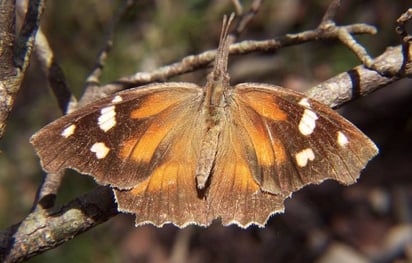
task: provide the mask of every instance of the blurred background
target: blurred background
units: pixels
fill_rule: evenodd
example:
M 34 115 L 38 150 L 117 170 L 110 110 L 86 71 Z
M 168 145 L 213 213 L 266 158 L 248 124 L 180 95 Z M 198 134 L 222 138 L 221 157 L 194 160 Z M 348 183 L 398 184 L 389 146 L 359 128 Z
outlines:
M 358 183 L 346 188 L 330 181 L 317 186 L 309 186 L 297 192 L 286 203 L 286 214 L 272 216 L 265 228 L 251 227 L 245 230 L 235 226 L 223 227 L 217 222 L 208 228 L 192 227 L 181 229 L 169 225 L 159 229 L 152 226 L 135 228 L 133 216 L 120 215 L 60 246 L 30 260 L 31 262 L 289 262 L 412 262 L 412 80 L 404 79 L 344 106 L 339 111 L 375 141 L 380 149 L 380 154 L 369 163 Z M 155 1 L 137 1 L 133 8 L 123 17 L 116 31 L 113 48 L 103 74 L 104 83 L 141 71 L 148 71 L 176 61 L 189 54 L 194 54 L 217 47 L 222 15 L 234 11 L 230 1 L 216 1 L 196 0 L 186 1 L 159 0 Z M 29 212 L 42 176 L 38 159 L 28 141 L 30 136 L 41 127 L 61 115 L 56 102 L 49 89 L 45 75 L 34 58 L 9 121 L 5 137 L 0 142 L 0 230 L 18 222 Z M 76 96 L 81 95 L 84 82 L 94 63 L 97 54 L 102 45 L 106 30 L 120 1 L 100 0 L 78 0 L 68 1 L 49 1 L 42 21 L 43 29 L 65 74 L 67 82 Z M 249 81 L 271 83 L 302 91 L 358 64 L 356 57 L 337 41 L 322 41 L 286 48 L 270 53 L 257 53 L 231 57 L 229 65 L 232 83 Z M 316 28 L 330 2 L 326 0 L 264 1 L 261 9 L 239 40 L 260 40 Z M 379 31 L 377 35 L 356 37 L 373 56 L 381 54 L 386 48 L 400 43 L 395 31 L 396 18 L 410 7 L 410 1 L 369 0 L 357 1 L 345 0 L 336 19 L 337 24 L 364 23 L 375 25 Z M 94 188 L 95 184 L 91 178 L 73 173 L 67 173 L 58 196 L 58 204 L 62 204 Z M 203 85 L 209 69 L 204 69 L 172 79 L 194 82 Z M 246 11 L 251 1 L 242 1 Z

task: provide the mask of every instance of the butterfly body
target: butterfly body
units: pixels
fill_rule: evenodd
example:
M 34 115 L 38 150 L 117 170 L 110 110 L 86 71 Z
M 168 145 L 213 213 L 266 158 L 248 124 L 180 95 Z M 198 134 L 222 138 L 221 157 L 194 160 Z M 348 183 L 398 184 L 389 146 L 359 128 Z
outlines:
M 354 183 L 365 165 L 378 151 L 375 145 L 353 125 L 328 107 L 301 94 L 269 84 L 247 83 L 230 86 L 227 71 L 227 61 L 230 42 L 227 38 L 228 25 L 224 24 L 215 65 L 204 88 L 191 83 L 174 82 L 153 84 L 120 92 L 84 107 L 51 123 L 34 135 L 31 141 L 40 157 L 43 168 L 50 173 L 65 168 L 71 168 L 94 177 L 98 183 L 112 186 L 119 210 L 136 214 L 136 225 L 150 223 L 160 226 L 169 222 L 181 227 L 188 224 L 209 225 L 215 218 L 220 218 L 223 224 L 236 224 L 245 228 L 251 224 L 264 225 L 270 215 L 284 211 L 283 201 L 295 191 L 308 184 L 319 183 L 327 179 L 334 179 L 344 184 Z

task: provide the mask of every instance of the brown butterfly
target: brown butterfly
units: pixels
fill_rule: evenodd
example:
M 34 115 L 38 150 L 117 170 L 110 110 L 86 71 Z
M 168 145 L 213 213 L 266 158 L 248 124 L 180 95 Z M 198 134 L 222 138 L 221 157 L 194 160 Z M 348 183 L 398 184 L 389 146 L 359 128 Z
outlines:
M 327 106 L 287 89 L 268 84 L 246 83 L 230 86 L 227 70 L 230 41 L 228 31 L 233 15 L 228 20 L 225 16 L 214 68 L 203 88 L 191 83 L 158 83 L 123 91 L 86 106 L 49 124 L 34 135 L 31 139 L 45 171 L 54 173 L 64 168 L 71 168 L 94 177 L 99 184 L 110 185 L 113 189 L 119 211 L 136 214 L 136 225 L 150 223 L 159 226 L 169 222 L 181 227 L 188 224 L 209 225 L 215 218 L 220 218 L 223 225 L 234 224 L 244 227 L 255 224 L 263 227 L 270 215 L 284 211 L 283 201 L 295 191 L 308 184 L 319 183 L 327 179 L 333 179 L 347 185 L 355 182 L 364 166 L 378 151 L 377 147 L 358 129 Z

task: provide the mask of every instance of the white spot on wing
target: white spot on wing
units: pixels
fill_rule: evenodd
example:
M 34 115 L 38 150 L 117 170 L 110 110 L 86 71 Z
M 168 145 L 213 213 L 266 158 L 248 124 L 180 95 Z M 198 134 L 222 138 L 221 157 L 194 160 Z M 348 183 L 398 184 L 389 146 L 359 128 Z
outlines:
M 100 159 L 102 159 L 106 157 L 110 150 L 103 142 L 100 142 L 93 144 L 91 148 L 90 147 L 90 151 L 95 153 L 97 158 Z
M 311 148 L 307 148 L 295 154 L 296 162 L 297 160 L 297 165 L 301 167 L 305 167 L 307 165 L 308 161 L 312 161 L 316 158 L 315 157 L 313 150 Z
M 297 103 L 300 105 L 310 108 L 311 106 L 307 98 L 303 98 Z
M 338 131 L 337 134 L 337 141 L 339 145 L 343 147 L 347 145 L 349 141 L 348 140 L 348 139 L 345 134 L 340 131 Z
M 67 138 L 74 134 L 75 128 L 76 130 L 76 125 L 73 124 L 71 125 L 66 128 L 61 132 L 61 136 L 64 136 L 62 137 Z
M 102 129 L 105 133 L 116 125 L 116 120 L 115 118 L 116 114 L 115 110 L 115 106 L 107 106 L 109 107 L 102 108 L 100 112 L 101 114 L 98 119 L 98 124 L 101 130 Z
M 120 95 L 116 95 L 112 100 L 111 102 L 114 103 L 119 103 L 123 101 L 122 97 Z
M 307 109 L 305 109 L 301 119 L 299 123 L 299 129 L 300 133 L 306 136 L 312 134 L 313 131 L 316 126 L 316 121 L 318 118 L 317 114 L 311 110 Z

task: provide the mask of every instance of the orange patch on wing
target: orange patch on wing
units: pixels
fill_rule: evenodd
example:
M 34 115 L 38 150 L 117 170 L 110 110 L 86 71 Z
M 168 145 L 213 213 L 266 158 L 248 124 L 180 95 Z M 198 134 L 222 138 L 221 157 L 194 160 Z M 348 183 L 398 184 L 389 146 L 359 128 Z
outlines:
M 226 176 L 230 175 L 235 178 L 233 178 L 233 186 L 234 190 L 239 192 L 256 191 L 260 189 L 253 176 L 251 172 L 252 167 L 249 167 L 249 165 L 245 158 L 246 158 L 246 155 L 243 143 L 237 140 L 232 142 L 233 148 L 234 146 L 233 156 L 226 156 L 228 162 L 224 162 L 223 164 L 226 165 L 229 163 L 233 164 L 227 169 L 223 168 L 223 172 L 222 176 Z
M 187 94 L 176 91 L 164 91 L 162 92 L 156 92 L 146 96 L 136 109 L 131 112 L 130 117 L 134 119 L 146 118 L 157 114 L 161 112 L 169 107 L 178 103 L 186 99 Z
M 190 155 L 190 151 L 186 151 L 185 143 L 187 138 L 182 138 L 182 140 L 178 140 L 173 144 L 170 158 L 173 160 L 166 160 L 158 166 L 155 169 L 147 179 L 141 183 L 131 190 L 132 195 L 139 195 L 147 191 L 151 193 L 161 191 L 177 191 L 177 186 L 178 180 L 183 181 L 188 179 L 192 179 L 194 184 L 195 178 L 193 172 L 194 163 L 193 160 L 192 155 Z M 187 190 L 186 188 L 181 190 Z
M 215 209 L 222 210 L 218 213 L 225 213 L 230 210 L 235 209 L 234 205 L 241 201 L 236 199 L 239 196 L 247 196 L 248 199 L 251 193 L 252 194 L 260 191 L 260 187 L 256 182 L 253 177 L 246 161 L 240 158 L 238 159 L 232 159 L 231 156 L 227 156 L 224 160 L 219 162 L 218 166 L 215 171 L 214 177 L 211 181 L 209 196 Z
M 260 91 L 245 91 L 240 94 L 240 99 L 244 101 L 248 106 L 254 109 L 257 113 L 263 117 L 273 120 L 278 121 L 283 121 L 287 120 L 287 115 L 284 111 L 280 109 L 276 103 L 275 97 L 271 94 Z
M 238 160 L 234 165 L 234 172 L 235 177 L 234 184 L 234 190 L 241 192 L 245 192 L 250 191 L 254 192 L 259 190 L 260 189 L 258 185 L 253 178 L 248 166 L 247 165 L 243 160 Z
M 249 135 L 252 141 L 254 149 L 256 153 L 259 164 L 262 165 L 269 166 L 274 164 L 274 156 L 272 146 L 269 138 L 267 132 L 264 127 L 261 119 L 249 120 L 246 116 L 242 118 L 243 122 L 242 123 L 244 127 Z M 250 118 L 257 117 L 254 113 L 255 116 L 249 116 Z
M 170 130 L 176 125 L 176 120 L 163 120 L 162 118 L 158 117 L 149 127 L 142 136 L 138 139 L 131 139 L 125 142 L 122 147 L 120 151 L 120 156 L 124 159 L 129 158 L 137 162 L 143 161 L 144 162 L 148 162 L 151 160 L 154 153 L 156 149 Z
M 176 181 L 177 175 L 179 171 L 179 165 L 176 163 L 165 163 L 160 166 L 156 168 L 150 176 L 146 180 L 139 184 L 134 188 L 130 191 L 132 195 L 140 195 L 148 192 L 152 194 L 156 192 L 161 192 L 167 185 L 167 189 L 176 188 Z

